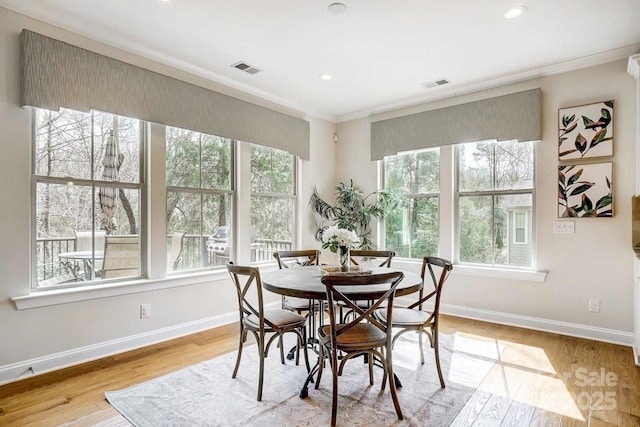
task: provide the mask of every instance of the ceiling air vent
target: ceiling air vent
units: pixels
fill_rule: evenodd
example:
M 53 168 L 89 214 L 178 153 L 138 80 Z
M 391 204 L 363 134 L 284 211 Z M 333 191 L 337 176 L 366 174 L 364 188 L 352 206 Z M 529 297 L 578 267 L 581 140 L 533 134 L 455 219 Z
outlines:
M 234 67 L 249 74 L 254 75 L 262 71 L 262 70 L 247 63 L 243 61 L 241 61 L 231 65 Z
M 445 78 L 442 78 L 440 79 L 423 83 L 423 87 L 424 86 L 428 88 L 432 88 L 444 85 L 450 83 L 450 81 L 449 80 Z

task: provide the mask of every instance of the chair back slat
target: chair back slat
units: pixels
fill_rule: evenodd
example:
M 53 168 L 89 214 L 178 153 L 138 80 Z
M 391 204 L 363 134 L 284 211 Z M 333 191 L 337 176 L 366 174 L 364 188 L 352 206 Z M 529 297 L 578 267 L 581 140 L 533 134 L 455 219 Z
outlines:
M 374 316 L 374 311 L 385 303 L 387 304 L 388 316 L 391 317 L 391 313 L 396 290 L 404 275 L 400 270 L 387 273 L 377 274 L 347 275 L 327 275 L 320 278 L 326 289 L 331 327 L 335 332 L 336 337 L 346 332 L 357 324 L 363 321 L 367 321 L 386 333 L 387 327 Z M 342 287 L 348 287 L 384 284 L 388 282 L 389 286 L 383 294 L 372 300 L 371 304 L 366 308 L 359 307 L 356 303 L 356 299 L 350 297 L 344 294 L 349 291 Z M 354 311 L 354 319 L 348 323 L 337 325 L 335 309 L 336 303 L 342 303 Z
M 289 251 L 278 251 L 273 253 L 274 258 L 276 258 L 280 269 L 289 268 L 297 266 L 319 265 L 320 250 L 293 250 Z
M 388 250 L 368 250 L 352 249 L 350 252 L 350 260 L 353 265 L 363 266 L 368 264 L 377 267 L 391 267 L 391 263 L 394 256 L 396 255 L 394 251 Z
M 434 308 L 432 316 L 436 316 L 439 311 L 440 301 L 443 287 L 453 268 L 453 264 L 449 261 L 445 259 L 437 257 L 424 257 L 422 265 L 421 274 L 423 285 L 420 291 L 418 300 L 407 308 L 419 308 L 421 311 L 424 303 L 435 298 L 434 303 Z M 426 291 L 430 292 L 425 295 Z

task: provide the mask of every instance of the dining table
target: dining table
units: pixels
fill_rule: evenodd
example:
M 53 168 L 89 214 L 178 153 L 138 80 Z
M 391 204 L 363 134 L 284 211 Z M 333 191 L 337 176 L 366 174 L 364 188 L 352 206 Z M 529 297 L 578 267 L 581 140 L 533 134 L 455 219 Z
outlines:
M 403 271 L 404 277 L 396 289 L 396 296 L 408 295 L 419 291 L 423 284 L 422 278 L 416 273 L 391 267 L 352 268 L 350 272 L 336 272 L 334 267 L 312 265 L 271 271 L 261 274 L 262 285 L 266 290 L 280 295 L 303 298 L 318 301 L 320 306 L 319 313 L 324 313 L 323 302 L 327 299 L 325 286 L 321 281 L 322 276 L 326 274 L 374 274 L 387 273 L 391 271 Z M 373 285 L 344 286 L 340 289 L 348 298 L 356 300 L 375 300 L 385 293 L 389 288 L 389 284 L 377 284 Z M 312 315 L 309 342 L 312 345 L 317 342 L 315 338 L 316 328 L 316 323 Z M 308 378 L 300 394 L 301 399 L 307 396 L 307 385 L 310 379 Z M 394 373 L 394 380 L 398 388 L 403 387 L 400 381 Z M 322 327 L 323 316 L 319 316 L 319 323 Z
M 339 272 L 333 273 L 326 267 L 312 265 L 271 271 L 261 274 L 262 284 L 265 289 L 271 292 L 282 295 L 321 301 L 326 300 L 326 289 L 320 278 L 325 274 L 376 274 L 394 271 L 400 271 L 404 272 L 404 277 L 398 286 L 396 292 L 396 296 L 408 295 L 418 291 L 422 286 L 422 280 L 420 276 L 413 272 L 394 268 L 378 267 L 364 268 L 343 273 Z M 361 300 L 375 299 L 382 295 L 389 288 L 385 283 L 376 285 L 366 285 L 342 287 L 341 291 L 349 298 Z

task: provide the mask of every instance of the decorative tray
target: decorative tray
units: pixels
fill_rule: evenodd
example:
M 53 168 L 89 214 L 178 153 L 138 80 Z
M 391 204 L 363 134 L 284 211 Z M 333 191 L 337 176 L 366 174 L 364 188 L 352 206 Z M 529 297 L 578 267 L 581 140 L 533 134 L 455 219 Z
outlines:
M 351 266 L 345 271 L 339 266 L 321 266 L 320 270 L 323 275 L 354 275 L 371 274 L 373 270 L 357 266 Z

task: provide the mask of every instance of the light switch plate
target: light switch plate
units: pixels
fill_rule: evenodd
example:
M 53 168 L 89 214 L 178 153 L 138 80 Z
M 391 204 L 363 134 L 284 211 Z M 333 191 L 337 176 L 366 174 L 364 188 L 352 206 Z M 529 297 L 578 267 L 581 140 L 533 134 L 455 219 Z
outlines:
M 562 220 L 560 221 L 554 221 L 554 233 L 571 234 L 575 233 L 575 221 L 569 220 Z

